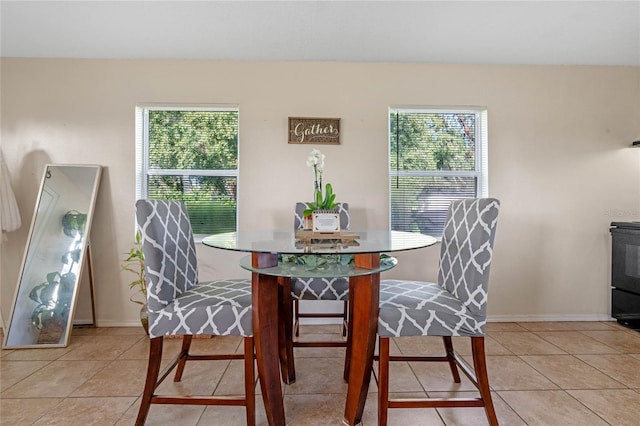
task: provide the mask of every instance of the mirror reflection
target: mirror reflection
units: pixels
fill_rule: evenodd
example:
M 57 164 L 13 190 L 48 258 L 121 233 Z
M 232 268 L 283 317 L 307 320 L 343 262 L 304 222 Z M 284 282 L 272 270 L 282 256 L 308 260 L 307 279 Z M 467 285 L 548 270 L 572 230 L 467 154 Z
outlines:
M 101 170 L 101 166 L 59 165 L 46 165 L 29 235 L 5 343 L 5 347 L 30 347 L 43 345 L 66 346 L 72 325 L 75 302 L 77 298 L 79 281 L 85 261 L 91 221 Z

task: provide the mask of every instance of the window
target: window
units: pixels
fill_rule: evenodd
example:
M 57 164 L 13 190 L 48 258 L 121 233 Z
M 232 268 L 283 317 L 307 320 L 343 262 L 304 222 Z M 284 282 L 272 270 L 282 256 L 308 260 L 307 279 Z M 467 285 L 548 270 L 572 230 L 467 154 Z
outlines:
M 393 230 L 416 232 L 437 236 L 442 234 L 450 201 L 458 199 L 487 196 L 487 159 L 486 110 L 479 109 L 391 108 L 389 116 L 391 224 Z
M 137 107 L 136 112 L 136 198 L 182 200 L 187 207 L 194 234 L 209 234 L 236 231 L 237 217 L 238 149 L 238 107 L 233 107 Z

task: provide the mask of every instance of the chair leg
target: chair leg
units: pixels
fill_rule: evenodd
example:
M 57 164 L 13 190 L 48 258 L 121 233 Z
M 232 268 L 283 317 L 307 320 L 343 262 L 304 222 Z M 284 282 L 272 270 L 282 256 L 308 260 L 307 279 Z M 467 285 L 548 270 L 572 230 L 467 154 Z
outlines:
M 343 316 L 342 333 L 343 337 L 347 337 L 348 317 L 348 301 L 344 301 L 343 304 Z
M 299 301 L 297 300 L 293 300 L 293 306 L 294 310 L 293 319 L 293 330 L 295 337 L 299 337 Z
M 181 381 L 183 373 L 189 353 L 190 347 L 192 340 L 193 335 L 184 335 L 183 338 L 181 351 L 180 355 L 180 359 L 177 366 L 176 371 L 174 378 L 174 382 L 177 382 Z
M 490 426 L 498 426 L 498 421 L 493 404 L 490 389 L 487 371 L 484 344 L 484 337 L 471 337 L 474 368 L 477 380 L 477 383 L 480 395 L 484 403 L 485 412 Z
M 245 386 L 246 419 L 247 423 L 247 426 L 255 426 L 255 385 L 254 352 L 254 344 L 253 337 L 244 337 L 244 364 Z
M 454 355 L 454 351 L 452 342 L 452 338 L 449 336 L 443 336 L 443 340 L 447 359 L 452 373 L 453 379 L 455 383 L 460 383 L 461 381 L 456 362 Z
M 389 387 L 389 364 L 390 360 L 389 355 L 389 337 L 379 337 L 379 362 L 378 385 L 378 426 L 386 426 L 388 421 Z
M 348 304 L 349 308 L 347 313 L 348 317 L 347 324 L 347 335 L 345 357 L 345 361 L 343 375 L 344 380 L 348 383 L 349 377 L 350 367 L 351 353 L 352 331 L 353 317 L 353 313 L 351 308 L 354 306 L 353 303 L 354 286 L 352 286 L 350 281 L 349 287 Z
M 142 396 L 139 410 L 135 425 L 138 426 L 143 426 L 146 420 L 150 407 L 152 398 L 157 384 L 161 364 L 163 345 L 163 337 L 161 336 L 150 339 L 150 345 L 148 367 L 144 390 Z

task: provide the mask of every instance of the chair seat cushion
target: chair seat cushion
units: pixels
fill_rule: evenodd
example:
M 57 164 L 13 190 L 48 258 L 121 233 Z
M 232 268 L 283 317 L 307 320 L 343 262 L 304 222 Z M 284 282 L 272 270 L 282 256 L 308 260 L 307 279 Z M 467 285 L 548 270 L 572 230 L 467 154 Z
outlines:
M 412 336 L 484 336 L 485 320 L 480 321 L 473 317 L 465 306 L 447 291 L 434 283 L 403 280 L 382 280 L 380 286 L 380 306 L 378 326 L 378 332 L 380 336 L 389 337 Z
M 347 278 L 341 277 L 339 278 L 293 278 L 291 281 L 291 286 L 292 298 L 300 300 L 329 300 L 344 301 L 349 299 L 349 282 Z
M 156 337 L 167 335 L 199 334 L 252 336 L 251 281 L 246 279 L 232 279 L 230 280 L 219 280 L 200 283 L 180 295 L 164 308 L 155 312 L 149 311 L 149 329 L 150 337 Z

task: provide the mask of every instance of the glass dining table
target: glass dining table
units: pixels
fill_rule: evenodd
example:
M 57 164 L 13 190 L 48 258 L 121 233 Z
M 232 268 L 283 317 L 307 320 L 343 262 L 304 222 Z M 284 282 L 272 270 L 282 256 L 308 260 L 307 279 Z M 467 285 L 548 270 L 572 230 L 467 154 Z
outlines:
M 383 230 L 353 230 L 341 235 L 306 235 L 284 230 L 265 231 L 242 231 L 212 235 L 202 239 L 202 244 L 215 248 L 251 253 L 240 261 L 240 266 L 252 272 L 253 326 L 257 367 L 266 414 L 270 425 L 286 425 L 280 372 L 288 367 L 287 355 L 280 354 L 278 333 L 282 332 L 278 306 L 281 300 L 278 294 L 281 278 L 336 277 L 349 277 L 351 334 L 349 338 L 349 365 L 345 367 L 348 384 L 344 413 L 344 422 L 349 425 L 355 425 L 361 422 L 372 371 L 378 319 L 380 273 L 393 268 L 397 262 L 394 257 L 380 255 L 432 246 L 438 241 L 433 237 L 417 233 Z M 324 256 L 353 255 L 353 260 L 347 263 L 339 262 L 323 262 L 323 267 L 309 267 L 286 262 L 286 255 L 306 255 Z M 292 373 L 283 371 L 282 377 L 286 380 L 287 375 Z

